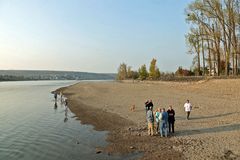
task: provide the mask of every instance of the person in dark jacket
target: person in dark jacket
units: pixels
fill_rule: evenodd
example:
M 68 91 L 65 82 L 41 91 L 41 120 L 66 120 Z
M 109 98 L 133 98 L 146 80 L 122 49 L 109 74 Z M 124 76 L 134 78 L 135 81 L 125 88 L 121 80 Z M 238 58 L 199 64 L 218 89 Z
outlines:
M 169 133 L 174 133 L 174 128 L 175 116 L 175 112 L 172 108 L 172 105 L 170 105 L 168 111 L 167 110 L 168 115 L 168 119 L 169 129 Z
M 152 100 L 147 100 L 145 103 L 146 114 L 149 109 L 150 111 L 150 107 L 152 111 L 153 109 L 153 104 Z
M 151 110 L 153 110 L 153 104 L 152 100 L 149 100 L 148 104 L 147 105 L 148 111 L 151 107 Z

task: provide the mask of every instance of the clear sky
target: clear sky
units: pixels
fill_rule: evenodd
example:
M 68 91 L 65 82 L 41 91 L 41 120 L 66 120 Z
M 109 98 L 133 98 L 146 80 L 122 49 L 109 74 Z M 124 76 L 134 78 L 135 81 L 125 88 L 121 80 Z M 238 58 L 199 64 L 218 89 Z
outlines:
M 188 25 L 185 21 L 184 10 L 191 0 L 0 0 L 0 69 L 55 70 L 85 71 L 90 72 L 116 72 L 120 63 L 124 62 L 136 69 L 137 69 L 143 64 L 149 65 L 152 58 L 156 58 L 160 71 L 175 71 L 178 66 L 190 67 L 193 58 L 187 54 L 187 48 L 184 35 L 188 32 Z

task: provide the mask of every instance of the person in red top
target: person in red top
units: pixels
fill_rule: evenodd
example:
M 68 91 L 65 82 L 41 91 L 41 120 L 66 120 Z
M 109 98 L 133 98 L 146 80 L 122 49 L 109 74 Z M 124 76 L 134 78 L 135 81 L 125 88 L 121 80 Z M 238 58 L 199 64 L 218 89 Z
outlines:
M 172 105 L 170 105 L 168 111 L 167 109 L 168 117 L 169 131 L 170 134 L 172 130 L 172 133 L 174 133 L 174 128 L 175 116 L 175 112 L 172 108 Z

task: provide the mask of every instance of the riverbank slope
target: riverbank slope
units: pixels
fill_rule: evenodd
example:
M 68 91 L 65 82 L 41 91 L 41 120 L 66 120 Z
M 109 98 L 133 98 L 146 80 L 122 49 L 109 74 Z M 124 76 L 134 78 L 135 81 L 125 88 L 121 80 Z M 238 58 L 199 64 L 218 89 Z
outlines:
M 108 154 L 117 153 L 127 153 L 135 151 L 144 151 L 144 156 L 140 159 L 160 159 L 164 157 L 168 159 L 223 159 L 240 158 L 240 103 L 239 99 L 240 95 L 240 80 L 236 79 L 228 79 L 226 80 L 213 80 L 207 81 L 179 83 L 180 82 L 161 82 L 153 83 L 149 82 L 139 83 L 126 82 L 128 83 L 110 82 L 83 82 L 61 89 L 68 98 L 71 111 L 75 113 L 81 121 L 81 123 L 92 124 L 96 130 L 109 130 L 108 140 L 110 144 L 105 150 Z M 144 104 L 145 99 L 152 99 L 154 103 L 155 108 L 167 108 L 171 104 L 176 111 L 175 135 L 168 138 L 161 138 L 158 136 L 148 137 L 147 133 Z M 188 98 L 193 106 L 193 110 L 190 116 L 190 120 L 186 120 L 183 105 Z M 135 111 L 129 111 L 132 105 L 136 106 Z

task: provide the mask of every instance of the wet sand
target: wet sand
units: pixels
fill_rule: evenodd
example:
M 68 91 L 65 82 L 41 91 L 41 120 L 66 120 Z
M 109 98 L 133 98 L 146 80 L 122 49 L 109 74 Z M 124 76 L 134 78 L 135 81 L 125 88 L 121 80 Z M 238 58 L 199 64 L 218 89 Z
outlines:
M 240 159 L 240 80 L 237 79 L 229 80 L 216 80 L 180 83 L 176 82 L 140 82 L 132 83 L 131 81 L 122 83 L 116 82 L 83 82 L 61 89 L 68 98 L 71 111 L 74 112 L 83 124 L 92 124 L 96 130 L 105 130 L 109 131 L 108 141 L 111 143 L 103 150 L 109 154 L 124 154 L 134 152 L 144 152 L 142 159 L 198 159 Z M 148 136 L 147 132 L 144 103 L 146 99 L 152 99 L 154 103 L 154 110 L 159 107 L 166 108 L 171 104 L 176 113 L 175 134 L 167 138 L 160 138 L 160 136 Z M 193 105 L 193 109 L 190 116 L 190 120 L 186 120 L 183 105 L 188 98 Z M 135 111 L 129 111 L 132 105 L 136 106 Z

